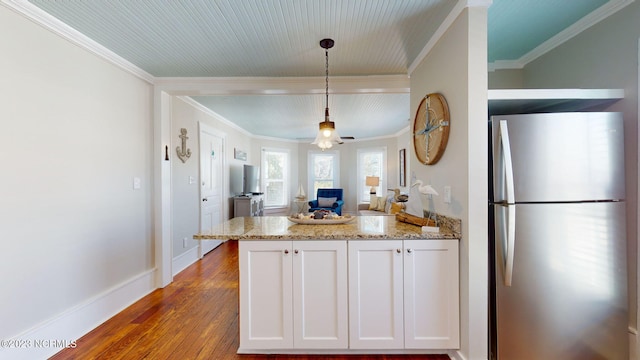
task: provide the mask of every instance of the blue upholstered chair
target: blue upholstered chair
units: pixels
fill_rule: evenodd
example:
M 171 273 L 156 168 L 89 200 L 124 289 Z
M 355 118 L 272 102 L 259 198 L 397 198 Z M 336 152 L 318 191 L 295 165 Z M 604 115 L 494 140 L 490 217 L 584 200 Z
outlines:
M 344 203 L 343 198 L 343 189 L 321 188 L 317 190 L 317 196 L 315 200 L 309 201 L 310 210 L 308 211 L 312 212 L 323 209 L 332 211 L 341 216 L 342 208 Z

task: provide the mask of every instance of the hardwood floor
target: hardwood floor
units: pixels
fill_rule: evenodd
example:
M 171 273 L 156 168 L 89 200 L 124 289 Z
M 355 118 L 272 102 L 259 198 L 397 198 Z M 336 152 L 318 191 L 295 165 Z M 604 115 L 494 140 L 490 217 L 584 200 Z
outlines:
M 78 340 L 76 348 L 63 350 L 49 359 L 55 360 L 72 359 L 212 359 L 240 359 L 244 360 L 265 359 L 291 359 L 306 360 L 340 359 L 359 360 L 369 359 L 406 360 L 420 359 L 439 360 L 450 360 L 447 355 L 246 355 L 235 354 L 239 345 L 238 324 L 238 250 L 236 241 L 227 241 L 176 276 L 173 283 L 163 289 L 158 289 L 127 308 Z

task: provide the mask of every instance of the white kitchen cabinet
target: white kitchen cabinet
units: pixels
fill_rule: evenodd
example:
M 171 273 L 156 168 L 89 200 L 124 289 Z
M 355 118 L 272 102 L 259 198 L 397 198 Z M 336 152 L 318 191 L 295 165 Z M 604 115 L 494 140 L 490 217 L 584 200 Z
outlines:
M 375 240 L 371 241 L 350 241 L 348 246 L 349 256 L 349 285 L 350 349 L 452 349 L 459 348 L 459 296 L 458 263 L 458 240 Z
M 454 349 L 459 348 L 459 329 L 458 240 L 404 240 L 404 325 L 405 349 Z
M 239 248 L 240 276 L 240 352 L 263 349 L 346 349 L 348 345 L 347 322 L 347 264 L 346 241 L 240 241 Z
M 291 241 L 252 241 L 248 242 L 240 241 L 239 248 L 240 333 L 240 348 L 258 349 L 293 348 L 293 332 L 292 327 L 293 317 L 292 268 Z
M 333 241 L 321 240 L 319 241 L 298 241 L 293 243 L 293 318 L 294 348 L 313 349 L 348 349 L 348 329 L 347 246 L 345 241 Z
M 403 240 L 375 240 L 373 241 L 350 241 L 348 246 L 349 276 L 349 317 L 350 349 L 402 349 L 404 345 L 403 324 Z

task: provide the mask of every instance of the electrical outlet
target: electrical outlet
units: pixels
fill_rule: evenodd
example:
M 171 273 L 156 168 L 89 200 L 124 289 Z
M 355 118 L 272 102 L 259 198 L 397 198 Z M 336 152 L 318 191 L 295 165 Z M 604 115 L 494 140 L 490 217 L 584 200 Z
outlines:
M 186 248 L 188 245 L 188 238 L 186 237 L 184 238 L 183 239 L 183 248 Z
M 451 186 L 444 186 L 444 200 L 443 198 L 444 203 L 450 204 L 451 202 Z

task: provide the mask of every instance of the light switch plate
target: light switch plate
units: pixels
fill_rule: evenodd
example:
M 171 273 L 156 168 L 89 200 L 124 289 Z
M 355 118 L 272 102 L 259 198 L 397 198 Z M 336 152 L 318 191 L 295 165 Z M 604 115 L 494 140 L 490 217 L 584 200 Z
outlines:
M 136 190 L 141 188 L 141 179 L 138 177 L 134 177 L 133 180 L 133 189 Z
M 450 204 L 451 202 L 451 186 L 444 186 L 444 200 L 443 198 L 444 203 Z

